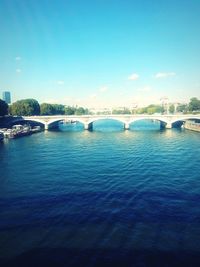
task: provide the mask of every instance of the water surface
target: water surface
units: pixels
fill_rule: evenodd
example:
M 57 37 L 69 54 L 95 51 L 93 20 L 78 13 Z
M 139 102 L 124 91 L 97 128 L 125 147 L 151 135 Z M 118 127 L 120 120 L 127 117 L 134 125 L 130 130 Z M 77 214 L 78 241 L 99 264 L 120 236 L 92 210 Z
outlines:
M 131 131 L 123 131 L 123 125 L 118 124 L 108 127 L 106 122 L 94 124 L 94 132 L 83 131 L 81 125 L 77 125 L 70 129 L 62 125 L 60 131 L 43 132 L 31 136 L 5 142 L 0 147 L 0 259 L 1 266 L 200 266 L 200 164 L 200 134 L 181 129 L 160 130 L 156 123 L 148 126 L 142 125 L 142 130 L 138 125 L 132 126 Z

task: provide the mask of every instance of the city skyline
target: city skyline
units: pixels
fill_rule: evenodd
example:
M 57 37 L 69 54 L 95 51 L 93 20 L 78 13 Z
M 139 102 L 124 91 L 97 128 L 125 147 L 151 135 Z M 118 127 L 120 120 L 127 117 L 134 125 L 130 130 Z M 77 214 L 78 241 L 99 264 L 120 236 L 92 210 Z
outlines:
M 14 0 L 9 2 L 5 0 L 0 0 L 1 29 L 0 72 L 0 87 L 3 92 L 8 87 L 12 94 L 13 102 L 19 99 L 28 98 L 36 98 L 40 103 L 44 102 L 59 103 L 67 105 L 76 105 L 88 107 L 128 106 L 134 103 L 143 106 L 153 103 L 159 103 L 162 97 L 167 96 L 170 102 L 186 102 L 193 96 L 200 98 L 200 73 L 199 47 L 200 37 L 199 30 L 200 20 L 199 16 L 200 10 L 200 2 L 195 0 L 189 1 L 144 1 L 116 1 L 112 0 L 106 1 L 59 1 L 55 2 Z

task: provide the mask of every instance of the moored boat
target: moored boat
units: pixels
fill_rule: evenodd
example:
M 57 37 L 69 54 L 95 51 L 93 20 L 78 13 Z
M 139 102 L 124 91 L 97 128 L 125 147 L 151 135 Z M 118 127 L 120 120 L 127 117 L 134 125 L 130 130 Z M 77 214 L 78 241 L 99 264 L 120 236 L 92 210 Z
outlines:
M 11 139 L 26 136 L 33 134 L 31 133 L 36 133 L 41 131 L 41 127 L 39 126 L 35 126 L 32 128 L 28 125 L 13 125 L 12 129 L 8 128 L 9 129 L 5 128 L 0 129 L 0 132 L 3 136 L 5 138 Z
M 12 129 L 5 129 L 3 132 L 5 138 L 14 138 L 14 133 Z
M 41 131 L 41 127 L 39 126 L 33 126 L 35 127 L 31 128 L 31 131 L 32 133 L 36 133 Z

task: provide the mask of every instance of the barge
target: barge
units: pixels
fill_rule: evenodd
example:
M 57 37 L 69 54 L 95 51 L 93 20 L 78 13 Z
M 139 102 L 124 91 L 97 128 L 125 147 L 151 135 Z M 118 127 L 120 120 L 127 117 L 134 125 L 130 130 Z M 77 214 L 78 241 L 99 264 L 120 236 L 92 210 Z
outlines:
M 41 131 L 41 127 L 40 126 L 36 126 L 32 128 L 28 125 L 14 125 L 11 130 L 10 128 L 8 129 L 6 128 L 0 129 L 0 132 L 5 138 L 12 139 L 16 138 L 30 135 L 34 133 L 37 133 Z

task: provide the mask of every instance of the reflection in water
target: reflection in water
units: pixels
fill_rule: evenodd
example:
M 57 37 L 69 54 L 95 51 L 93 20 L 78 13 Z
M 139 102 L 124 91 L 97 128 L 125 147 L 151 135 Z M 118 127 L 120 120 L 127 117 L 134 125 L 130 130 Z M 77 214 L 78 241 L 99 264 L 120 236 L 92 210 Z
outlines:
M 95 121 L 92 124 L 92 130 L 95 131 L 103 132 L 107 132 L 124 131 L 124 123 L 121 122 L 117 120 L 109 119 L 103 119 Z M 140 120 L 133 122 L 130 125 L 130 129 L 128 130 L 142 130 L 140 131 L 149 130 L 160 130 L 160 123 L 159 121 L 151 120 Z M 64 131 L 70 131 L 74 132 L 78 131 L 82 131 L 84 130 L 84 126 L 83 124 L 79 122 L 74 122 L 76 123 L 60 123 L 59 126 L 59 130 Z
M 93 267 L 100 266 L 145 266 L 149 267 L 162 266 L 200 266 L 199 254 L 200 250 L 200 185 L 199 172 L 200 158 L 199 133 L 179 129 L 161 130 L 155 130 L 150 127 L 148 131 L 124 131 L 121 124 L 117 122 L 112 125 L 101 121 L 94 123 L 96 130 L 92 131 L 60 131 L 53 131 L 43 132 L 27 137 L 11 140 L 0 145 L 0 266 L 67 266 L 82 267 L 89 266 Z M 114 130 L 110 131 L 111 125 Z
M 82 131 L 84 130 L 84 126 L 83 124 L 79 122 L 69 123 L 69 122 L 67 123 L 63 122 L 65 123 L 60 123 L 59 126 L 59 130 L 66 132 L 69 131 L 75 132 Z
M 103 119 L 105 120 L 98 120 L 94 122 L 93 123 L 93 130 L 95 131 L 104 132 L 108 132 L 123 131 L 124 129 L 124 124 L 122 122 L 115 120 L 107 119 Z
M 156 120 L 140 120 L 136 121 L 130 124 L 130 130 L 142 130 L 140 131 L 149 130 L 160 130 L 160 122 Z

